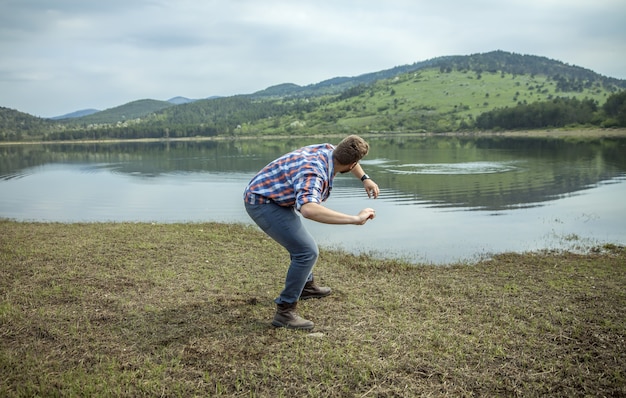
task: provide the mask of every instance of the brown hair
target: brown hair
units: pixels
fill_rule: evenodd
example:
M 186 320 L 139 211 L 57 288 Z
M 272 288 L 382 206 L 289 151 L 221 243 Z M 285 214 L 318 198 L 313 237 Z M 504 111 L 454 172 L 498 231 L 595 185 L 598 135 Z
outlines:
M 333 157 L 339 164 L 348 165 L 361 160 L 369 151 L 369 144 L 362 138 L 356 135 L 350 135 L 345 138 L 338 144 L 333 152 Z

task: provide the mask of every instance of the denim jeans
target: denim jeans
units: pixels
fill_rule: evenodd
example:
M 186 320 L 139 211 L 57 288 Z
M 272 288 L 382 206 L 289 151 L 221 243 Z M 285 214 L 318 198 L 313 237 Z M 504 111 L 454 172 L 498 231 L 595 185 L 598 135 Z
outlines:
M 289 252 L 291 260 L 286 276 L 284 289 L 274 301 L 278 304 L 297 302 L 306 282 L 313 280 L 312 270 L 319 255 L 319 250 L 317 244 L 311 234 L 307 231 L 295 209 L 291 207 L 283 207 L 273 203 L 251 205 L 246 203 L 245 207 L 247 212 L 253 220 L 264 232 L 281 245 Z

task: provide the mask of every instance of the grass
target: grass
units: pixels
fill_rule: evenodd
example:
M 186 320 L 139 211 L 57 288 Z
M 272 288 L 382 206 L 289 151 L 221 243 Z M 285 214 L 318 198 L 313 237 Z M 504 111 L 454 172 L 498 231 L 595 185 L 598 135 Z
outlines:
M 0 222 L 0 396 L 127 396 L 364 397 L 465 396 L 626 396 L 626 249 L 611 244 L 585 255 L 566 253 L 503 254 L 479 264 L 439 266 L 415 265 L 323 250 L 315 271 L 319 280 L 335 290 L 328 298 L 300 303 L 299 313 L 317 324 L 313 333 L 276 329 L 269 325 L 274 311 L 273 299 L 280 292 L 288 258 L 282 248 L 250 226 L 219 224 L 178 224 L 108 223 L 79 224 Z

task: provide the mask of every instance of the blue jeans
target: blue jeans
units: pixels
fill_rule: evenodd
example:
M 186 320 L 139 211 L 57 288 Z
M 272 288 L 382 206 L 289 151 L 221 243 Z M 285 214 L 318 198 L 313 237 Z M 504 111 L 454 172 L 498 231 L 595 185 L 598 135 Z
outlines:
M 286 249 L 290 253 L 291 262 L 287 272 L 284 289 L 274 301 L 278 304 L 297 302 L 306 282 L 313 279 L 312 270 L 319 255 L 319 250 L 317 244 L 312 236 L 306 229 L 293 207 L 283 207 L 273 203 L 251 205 L 246 203 L 245 207 L 247 212 L 255 223 L 268 235 Z

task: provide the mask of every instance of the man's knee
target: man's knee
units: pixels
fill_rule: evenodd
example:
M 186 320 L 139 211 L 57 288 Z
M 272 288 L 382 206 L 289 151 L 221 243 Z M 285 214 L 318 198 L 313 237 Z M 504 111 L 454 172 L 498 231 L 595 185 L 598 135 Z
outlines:
M 319 250 L 316 244 L 315 246 L 311 246 L 304 248 L 298 253 L 294 255 L 298 260 L 299 261 L 305 263 L 312 263 L 314 264 L 319 256 Z

